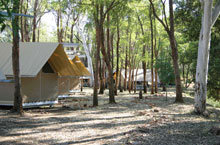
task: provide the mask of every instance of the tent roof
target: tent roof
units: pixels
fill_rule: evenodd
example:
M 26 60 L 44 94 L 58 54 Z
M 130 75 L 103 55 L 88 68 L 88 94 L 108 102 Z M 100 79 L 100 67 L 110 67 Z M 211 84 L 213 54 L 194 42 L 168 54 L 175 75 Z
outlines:
M 58 72 L 59 76 L 81 76 L 81 73 L 77 66 L 72 62 L 70 62 L 68 57 L 63 48 L 63 46 L 64 45 L 60 44 L 59 45 L 56 49 L 55 51 L 50 58 L 48 62 L 49 62 L 49 63 L 56 72 Z
M 57 43 L 40 43 L 24 42 L 26 43 L 21 42 L 20 45 L 20 75 L 23 77 L 27 76 L 32 77 L 36 76 L 47 61 L 48 61 L 54 70 L 61 76 L 73 76 L 78 75 L 79 72 L 75 71 L 74 70 L 72 66 L 68 61 L 68 57 L 65 53 L 61 44 Z M 1 67 L 3 73 L 7 76 L 13 76 L 12 63 L 12 44 L 10 43 L 0 43 L 0 69 Z
M 75 56 L 73 60 L 72 60 L 74 64 L 76 64 L 77 67 L 80 71 L 83 77 L 84 76 L 90 76 L 91 75 L 87 68 L 85 66 L 82 62 L 78 56 Z

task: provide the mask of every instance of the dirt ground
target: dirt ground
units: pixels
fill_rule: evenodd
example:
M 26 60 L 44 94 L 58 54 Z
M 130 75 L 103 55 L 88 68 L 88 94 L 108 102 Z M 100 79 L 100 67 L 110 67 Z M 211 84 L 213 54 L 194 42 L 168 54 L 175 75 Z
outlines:
M 184 145 L 215 145 L 220 144 L 220 136 L 215 136 L 208 131 L 214 126 L 218 127 L 220 124 L 220 109 L 214 109 L 212 106 L 208 105 L 208 109 L 211 114 L 209 118 L 198 116 L 193 113 L 193 98 L 185 93 L 184 98 L 185 104 L 177 104 L 173 103 L 175 99 L 172 87 L 168 92 L 168 98 L 166 102 L 165 92 L 159 93 L 156 95 L 144 94 L 144 99 L 140 100 L 138 98 L 138 94 L 129 94 L 128 92 L 120 93 L 116 98 L 117 104 L 108 104 L 108 92 L 104 95 L 99 95 L 99 106 L 95 108 L 92 105 L 92 89 L 84 89 L 84 93 L 77 93 L 70 98 L 65 100 L 61 100 L 61 103 L 52 108 L 46 107 L 42 108 L 26 109 L 24 118 L 9 113 L 8 108 L 0 108 L 0 145 L 10 145 L 15 144 L 24 145 L 37 144 L 42 145 L 46 144 L 55 145 L 67 145 L 71 144 L 80 145 L 126 145 Z

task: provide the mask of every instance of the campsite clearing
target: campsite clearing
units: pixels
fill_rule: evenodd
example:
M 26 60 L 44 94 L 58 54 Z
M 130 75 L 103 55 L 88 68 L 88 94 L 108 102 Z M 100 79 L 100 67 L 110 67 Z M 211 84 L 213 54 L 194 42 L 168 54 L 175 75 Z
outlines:
M 24 117 L 19 117 L 9 113 L 9 109 L 1 108 L 0 113 L 0 145 L 17 144 L 21 144 L 25 145 L 34 144 L 46 144 L 59 145 L 75 144 L 79 145 L 104 144 L 136 144 L 170 144 L 216 144 L 220 142 L 220 136 L 215 136 L 209 133 L 209 129 L 213 126 L 219 125 L 219 121 L 220 109 L 215 109 L 208 105 L 208 110 L 217 115 L 213 117 L 206 118 L 192 114 L 193 108 L 193 98 L 185 94 L 184 95 L 185 104 L 173 104 L 175 99 L 173 89 L 172 87 L 168 93 L 168 101 L 165 101 L 165 93 L 159 93 L 153 96 L 145 93 L 143 101 L 138 99 L 138 94 L 129 94 L 128 92 L 120 93 L 116 98 L 118 104 L 108 104 L 108 99 L 107 94 L 99 96 L 99 106 L 95 108 L 91 107 L 92 101 L 92 89 L 84 89 L 85 93 L 76 93 L 73 98 L 62 101 L 64 104 L 59 104 L 52 108 L 44 107 L 46 108 L 27 109 Z

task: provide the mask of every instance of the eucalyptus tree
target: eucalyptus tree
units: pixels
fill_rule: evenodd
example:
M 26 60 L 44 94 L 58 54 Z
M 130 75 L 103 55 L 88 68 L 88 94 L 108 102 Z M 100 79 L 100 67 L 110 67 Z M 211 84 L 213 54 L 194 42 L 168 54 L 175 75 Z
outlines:
M 154 15 L 158 21 L 162 24 L 169 37 L 170 44 L 172 52 L 172 57 L 174 69 L 175 75 L 176 94 L 176 98 L 175 102 L 185 102 L 183 101 L 182 92 L 181 81 L 179 68 L 178 59 L 178 50 L 175 38 L 174 31 L 175 33 L 174 26 L 174 22 L 173 5 L 173 0 L 169 0 L 169 25 L 168 22 L 165 9 L 165 4 L 166 0 L 165 1 L 161 0 L 162 6 L 162 13 L 163 19 L 160 18 L 157 13 L 156 10 L 155 6 L 152 0 L 149 0 L 150 3 L 152 7 Z
M 195 82 L 196 70 L 197 53 L 198 49 L 198 41 L 200 30 L 201 29 L 194 29 L 196 28 L 200 28 L 201 26 L 201 19 L 202 15 L 201 4 L 199 1 L 191 1 L 179 0 L 175 0 L 175 6 L 176 6 L 174 14 L 175 14 L 176 35 L 178 36 L 177 39 L 179 50 L 179 57 L 180 55 L 179 61 L 182 73 L 182 77 L 183 83 L 185 88 L 188 88 L 192 82 Z
M 110 58 L 107 54 L 104 44 L 104 28 L 103 30 L 105 20 L 107 15 L 111 9 L 112 10 L 115 6 L 117 6 L 119 2 L 114 0 L 112 1 L 102 1 L 94 0 L 92 1 L 92 5 L 94 8 L 92 9 L 94 24 L 95 22 L 96 36 L 96 46 L 97 44 L 96 51 L 96 57 L 95 74 L 94 79 L 95 79 L 94 83 L 93 102 L 93 106 L 97 106 L 98 104 L 98 96 L 97 92 L 98 88 L 98 77 L 99 67 L 100 49 L 101 51 L 103 56 L 106 64 L 107 66 L 109 77 L 109 103 L 116 103 L 115 101 L 114 92 L 113 75 L 111 63 Z
M 131 14 L 130 10 L 132 10 L 125 4 L 120 4 L 112 10 L 109 14 L 110 18 L 111 16 L 111 21 L 107 21 L 107 25 L 109 26 L 111 30 L 115 30 L 116 36 L 117 36 L 115 40 L 116 52 L 115 52 L 116 54 L 114 58 L 116 58 L 116 62 L 115 69 L 116 69 L 115 74 L 116 74 L 115 81 L 115 95 L 117 95 L 117 91 L 119 82 L 119 77 L 120 73 L 119 70 L 120 58 L 123 59 L 119 56 L 123 54 L 121 52 L 119 53 L 121 46 L 121 37 L 123 37 L 123 30 L 121 29 L 126 28 L 122 25 L 124 25 L 124 21 L 126 16 L 129 14 Z M 113 51 L 113 48 L 112 49 Z
M 149 30 L 147 30 L 148 24 L 148 19 L 147 19 L 149 15 L 148 12 L 149 14 L 148 6 L 144 6 L 144 3 L 143 6 L 144 7 L 140 7 L 136 8 L 138 21 L 140 26 L 140 28 L 142 35 L 142 42 L 143 46 L 142 51 L 142 61 L 143 77 L 143 83 L 144 93 L 147 93 L 147 89 L 146 76 L 147 64 L 146 66 L 147 60 L 146 56 L 147 52 L 146 54 L 146 48 L 149 46 L 146 46 L 150 44 L 148 44 L 148 40 Z M 142 5 L 143 2 L 141 2 Z
M 23 108 L 22 104 L 23 104 L 21 93 L 21 84 L 20 75 L 19 58 L 19 39 L 20 41 L 19 32 L 19 16 L 14 16 L 14 18 L 12 18 L 12 23 L 13 35 L 13 39 L 12 56 L 13 68 L 15 88 L 14 97 L 14 101 L 13 110 L 11 111 L 17 112 L 21 114 L 23 114 Z M 12 4 L 12 13 L 19 13 L 19 8 L 20 0 L 14 0 Z
M 109 50 L 107 46 L 107 51 L 106 51 L 104 43 L 104 26 L 107 15 L 114 9 L 117 7 L 126 3 L 126 1 L 114 0 L 93 0 L 92 3 L 94 9 L 92 9 L 94 24 L 95 22 L 96 34 L 96 43 L 97 45 L 96 52 L 97 50 L 96 57 L 99 57 L 100 49 L 108 70 L 109 86 L 109 103 L 116 103 L 115 100 L 113 74 L 113 65 L 112 67 L 110 56 L 108 55 L 110 50 Z M 97 95 L 96 90 L 96 89 L 94 89 L 94 95 Z M 97 66 L 96 67 L 97 72 L 98 72 L 98 66 Z M 97 83 L 96 82 L 94 88 L 97 88 L 96 87 Z M 95 77 L 97 77 L 96 75 L 99 73 L 95 73 Z M 97 64 L 96 62 L 96 66 Z
M 196 113 L 200 114 L 204 112 L 206 109 L 207 86 L 208 71 L 209 55 L 210 47 L 211 33 L 211 29 L 215 23 L 215 22 L 219 15 L 220 11 L 220 0 L 218 0 L 216 4 L 214 9 L 212 9 L 213 5 L 213 1 L 212 0 L 206 1 L 208 0 L 202 0 L 201 3 L 203 10 L 202 23 L 202 27 L 200 32 L 200 36 L 198 50 L 197 66 L 196 71 L 195 93 L 195 103 L 194 108 Z

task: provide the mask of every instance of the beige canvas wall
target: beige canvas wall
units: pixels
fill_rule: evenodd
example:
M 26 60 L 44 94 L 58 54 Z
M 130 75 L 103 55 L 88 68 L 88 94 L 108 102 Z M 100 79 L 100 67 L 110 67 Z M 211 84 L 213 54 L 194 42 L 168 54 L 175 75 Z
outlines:
M 14 83 L 10 83 L 0 82 L 0 93 L 1 91 L 0 96 L 0 104 L 3 105 L 11 105 L 13 104 L 14 94 Z
M 80 80 L 79 77 L 69 78 L 71 77 L 60 77 L 59 80 L 59 95 L 61 95 L 68 94 L 70 90 L 76 89 L 79 85 L 80 84 Z
M 58 75 L 56 74 L 48 73 L 48 74 L 41 72 L 35 77 L 31 77 L 21 78 L 21 86 L 22 90 L 21 90 L 23 98 L 23 102 L 26 103 L 32 103 L 48 101 L 54 101 L 57 99 L 58 95 Z M 14 83 L 6 83 L 0 82 L 0 104 L 11 105 L 13 104 L 14 94 Z M 7 78 L 10 79 L 12 78 Z
M 24 103 L 36 102 L 43 101 L 55 101 L 58 96 L 58 78 L 57 74 L 47 73 L 40 72 L 37 76 L 38 77 L 30 78 L 22 78 L 21 81 L 22 87 L 22 91 Z

